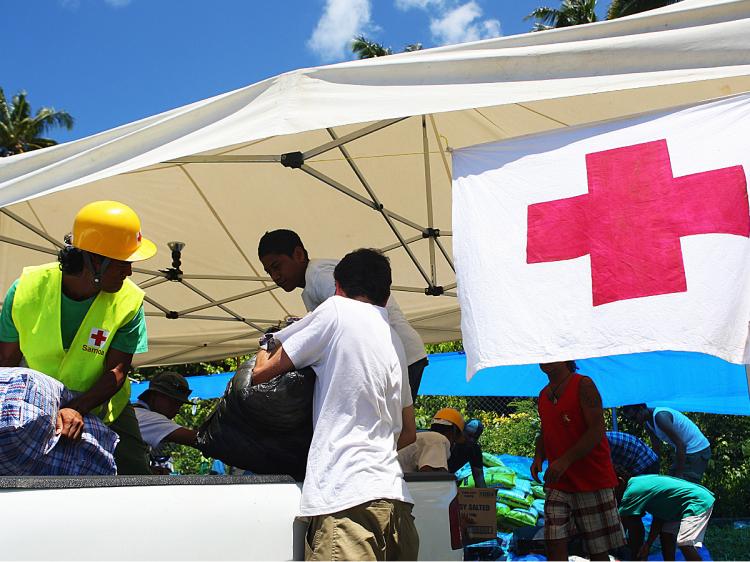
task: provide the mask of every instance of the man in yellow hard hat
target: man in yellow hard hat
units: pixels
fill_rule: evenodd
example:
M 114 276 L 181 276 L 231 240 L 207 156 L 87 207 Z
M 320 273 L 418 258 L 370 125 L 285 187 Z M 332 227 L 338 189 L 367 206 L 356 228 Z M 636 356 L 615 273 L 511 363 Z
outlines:
M 80 394 L 60 409 L 56 422 L 56 430 L 62 437 L 74 440 L 80 439 L 84 414 L 95 413 L 121 437 L 114 454 L 119 474 L 149 474 L 148 449 L 141 437 L 133 407 L 129 402 L 130 388 L 127 376 L 133 355 L 147 350 L 147 336 L 143 304 L 144 292 L 127 278 L 132 274 L 131 263 L 151 258 L 156 252 L 155 244 L 141 236 L 140 220 L 134 211 L 125 205 L 114 201 L 97 201 L 84 206 L 75 217 L 72 237 L 58 255 L 58 262 L 26 268 L 7 293 L 0 318 L 0 363 L 4 366 L 18 366 L 23 358 L 29 367 L 53 377 Z

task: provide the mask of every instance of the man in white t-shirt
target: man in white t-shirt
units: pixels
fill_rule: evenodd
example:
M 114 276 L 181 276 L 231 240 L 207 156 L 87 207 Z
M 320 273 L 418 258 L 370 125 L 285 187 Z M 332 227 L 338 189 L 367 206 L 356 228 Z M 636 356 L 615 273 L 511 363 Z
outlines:
M 195 447 L 197 431 L 181 426 L 173 421 L 183 404 L 188 403 L 188 398 L 191 393 L 187 380 L 181 375 L 175 372 L 163 372 L 157 374 L 151 379 L 148 389 L 140 394 L 134 408 L 143 440 L 150 448 L 151 466 L 153 471 L 157 473 L 163 473 L 168 464 L 168 454 L 164 454 L 163 447 L 166 443 L 173 443 Z
M 335 293 L 335 286 L 333 273 L 338 260 L 324 259 L 310 260 L 299 235 L 292 230 L 280 229 L 265 233 L 259 243 L 258 254 L 266 272 L 270 275 L 274 282 L 286 292 L 290 292 L 297 288 L 303 288 L 302 299 L 308 312 L 312 311 Z M 416 400 L 423 372 L 428 363 L 424 343 L 419 335 L 408 322 L 395 299 L 391 296 L 386 305 L 389 321 L 401 340 L 404 347 L 407 362 L 412 401 Z
M 397 459 L 396 444 L 402 429 L 403 404 L 411 405 L 411 395 L 405 386 L 406 366 L 402 342 L 389 324 L 385 305 L 390 294 L 391 272 L 387 258 L 375 250 L 361 249 L 346 255 L 335 268 L 336 294 L 299 321 L 276 333 L 268 351 L 259 350 L 252 382 L 257 385 L 298 367 L 310 366 L 317 374 L 313 402 L 313 433 L 300 507 L 301 515 L 310 517 L 306 551 L 306 560 L 413 560 L 417 558 L 419 540 L 411 511 L 413 503 Z M 417 436 L 413 433 L 407 441 L 413 442 Z

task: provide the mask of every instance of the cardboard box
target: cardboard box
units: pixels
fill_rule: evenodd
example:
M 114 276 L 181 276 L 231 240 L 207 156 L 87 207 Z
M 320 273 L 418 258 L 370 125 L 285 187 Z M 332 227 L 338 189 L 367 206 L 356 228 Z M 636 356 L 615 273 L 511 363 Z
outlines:
M 462 537 L 465 545 L 496 538 L 497 531 L 496 504 L 497 490 L 493 488 L 458 488 L 458 495 Z

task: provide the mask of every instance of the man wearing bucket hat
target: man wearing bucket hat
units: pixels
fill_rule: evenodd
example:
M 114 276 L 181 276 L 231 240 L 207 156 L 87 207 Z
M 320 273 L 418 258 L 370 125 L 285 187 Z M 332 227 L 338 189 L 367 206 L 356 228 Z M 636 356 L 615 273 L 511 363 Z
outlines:
M 159 472 L 164 467 L 169 455 L 162 445 L 169 443 L 191 446 L 195 446 L 198 431 L 179 425 L 173 421 L 183 404 L 189 403 L 189 396 L 192 392 L 185 377 L 175 372 L 168 371 L 156 374 L 151 380 L 148 389 L 140 394 L 135 405 L 135 412 L 143 439 L 150 448 L 151 471 Z
M 53 377 L 80 395 L 59 410 L 55 431 L 63 437 L 74 440 L 80 439 L 84 414 L 97 414 L 121 438 L 114 453 L 119 474 L 149 474 L 147 447 L 142 440 L 133 408 L 129 403 L 130 387 L 127 377 L 133 355 L 147 350 L 146 324 L 142 304 L 145 293 L 127 278 L 132 274 L 131 263 L 151 258 L 156 252 L 155 244 L 141 236 L 141 223 L 135 212 L 124 204 L 113 201 L 97 201 L 84 206 L 75 217 L 72 236 L 58 255 L 58 263 L 27 267 L 6 294 L 0 320 L 0 363 L 4 366 L 18 366 L 23 358 L 29 367 Z

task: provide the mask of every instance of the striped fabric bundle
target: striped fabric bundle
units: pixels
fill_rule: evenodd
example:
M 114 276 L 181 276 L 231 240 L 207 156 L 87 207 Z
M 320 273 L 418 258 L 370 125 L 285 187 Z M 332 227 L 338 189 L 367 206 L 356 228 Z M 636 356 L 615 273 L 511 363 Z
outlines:
M 58 381 L 36 371 L 26 368 L 0 368 L 0 475 L 109 475 L 117 473 L 113 453 L 119 437 L 93 415 L 84 415 L 84 428 L 80 441 L 75 442 L 55 436 L 55 423 L 60 406 L 70 401 L 75 396 Z

